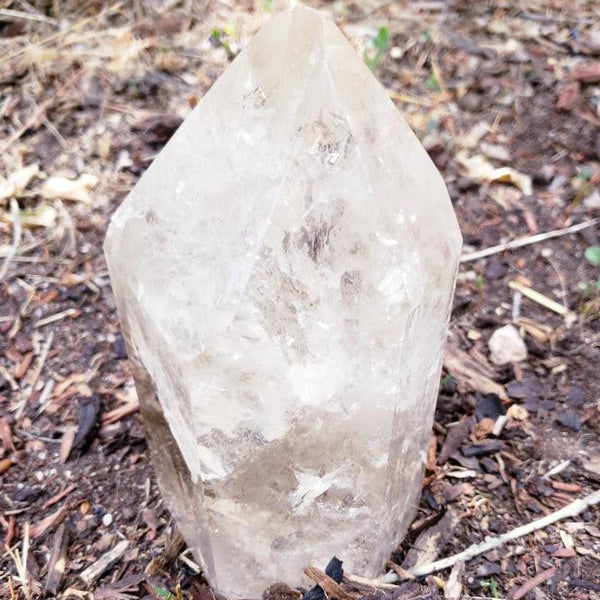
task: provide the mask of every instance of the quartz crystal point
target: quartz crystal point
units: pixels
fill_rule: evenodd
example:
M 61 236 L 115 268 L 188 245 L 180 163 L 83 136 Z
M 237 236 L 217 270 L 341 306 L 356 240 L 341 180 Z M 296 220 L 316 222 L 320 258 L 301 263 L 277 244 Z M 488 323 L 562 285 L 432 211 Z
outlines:
M 432 419 L 462 238 L 441 176 L 383 89 L 335 25 L 314 10 L 299 8 L 271 19 L 239 55 L 185 121 L 112 218 L 105 245 L 114 292 L 133 367 L 141 407 L 161 489 L 208 581 L 228 597 L 257 597 L 270 583 L 306 584 L 302 569 L 312 565 L 322 567 L 336 554 L 349 571 L 375 577 L 415 513 Z

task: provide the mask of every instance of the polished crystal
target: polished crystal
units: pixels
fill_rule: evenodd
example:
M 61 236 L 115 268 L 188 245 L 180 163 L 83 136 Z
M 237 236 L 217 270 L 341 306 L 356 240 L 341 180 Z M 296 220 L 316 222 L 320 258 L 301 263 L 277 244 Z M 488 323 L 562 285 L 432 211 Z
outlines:
M 461 241 L 454 213 L 440 174 L 379 83 L 334 24 L 314 10 L 299 8 L 273 18 L 231 64 L 179 129 L 112 218 L 105 246 L 114 292 L 133 367 L 138 393 L 161 489 L 209 582 L 228 597 L 256 597 L 273 581 L 304 585 L 303 568 L 312 565 L 322 567 L 336 554 L 348 570 L 367 576 L 377 575 L 414 515 L 431 427 Z

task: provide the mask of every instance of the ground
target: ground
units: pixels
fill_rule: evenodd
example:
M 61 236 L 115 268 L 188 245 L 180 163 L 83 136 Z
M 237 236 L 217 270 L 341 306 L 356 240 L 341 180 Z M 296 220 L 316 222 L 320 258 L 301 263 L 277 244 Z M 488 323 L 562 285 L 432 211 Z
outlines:
M 275 1 L 63 2 L 0 2 L 0 226 L 0 535 L 4 547 L 0 562 L 1 598 L 162 598 L 214 598 L 185 549 L 156 488 L 102 252 L 102 242 L 109 217 L 168 138 L 257 28 L 282 6 Z M 459 275 L 441 388 L 420 507 L 407 537 L 390 558 L 405 568 L 454 554 L 485 538 L 533 521 L 597 490 L 600 485 L 600 311 L 597 219 L 600 208 L 600 39 L 594 1 L 526 0 L 518 3 L 489 1 L 306 2 L 329 12 L 367 60 L 427 149 L 446 180 L 463 233 L 465 254 Z M 600 592 L 600 513 L 597 506 L 465 562 L 464 571 L 446 569 L 387 590 L 364 589 L 350 596 L 409 598 L 464 597 L 592 599 Z M 524 339 L 528 352 L 501 366 L 491 362 L 488 342 L 495 330 L 513 323 Z M 478 258 L 472 253 L 509 241 L 582 223 L 582 230 Z M 297 592 L 278 584 L 265 593 L 265 598 L 298 598 Z M 96 574 L 85 570 L 116 547 L 117 558 Z

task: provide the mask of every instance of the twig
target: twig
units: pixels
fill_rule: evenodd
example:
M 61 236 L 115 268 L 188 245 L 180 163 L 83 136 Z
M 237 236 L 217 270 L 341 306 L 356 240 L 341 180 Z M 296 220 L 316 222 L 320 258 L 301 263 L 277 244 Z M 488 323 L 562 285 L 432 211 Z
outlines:
M 358 595 L 349 593 L 338 583 L 332 578 L 322 571 L 314 567 L 307 567 L 303 572 L 311 579 L 330 597 L 336 598 L 339 600 L 356 600 Z
M 15 414 L 15 418 L 19 419 L 21 416 L 29 399 L 35 391 L 35 387 L 38 381 L 46 361 L 53 342 L 54 332 L 51 331 L 44 345 L 41 350 L 38 362 L 32 376 L 29 388 L 29 392 L 21 402 L 17 408 Z
M 38 21 L 48 23 L 54 25 L 58 24 L 56 20 L 41 14 L 35 13 L 32 14 L 24 12 L 11 9 L 0 8 L 0 21 L 11 21 L 15 19 L 29 20 L 34 21 Z
M 36 43 L 39 46 L 43 46 L 51 43 L 63 36 L 79 29 L 91 22 L 99 20 L 120 9 L 124 1 L 120 1 L 105 9 L 101 13 L 87 17 L 69 26 L 65 29 L 51 35 Z M 0 65 L 7 63 L 21 56 L 27 52 L 31 45 L 27 45 L 27 46 L 11 54 L 8 54 L 0 59 Z
M 84 570 L 79 576 L 82 581 L 88 586 L 92 584 L 106 571 L 120 560 L 127 550 L 129 546 L 129 542 L 127 540 L 123 540 Z
M 52 552 L 50 556 L 47 578 L 45 584 L 45 590 L 51 594 L 56 594 L 60 588 L 66 571 L 67 553 L 69 542 L 69 534 L 64 524 L 59 526 L 54 538 L 54 542 Z
M 571 23 L 591 25 L 595 24 L 594 19 L 552 15 L 545 15 L 525 10 L 520 10 L 516 16 L 523 19 L 547 23 Z
M 513 596 L 512 595 L 513 600 L 518 600 L 530 591 L 556 574 L 557 570 L 556 567 L 552 567 L 539 573 L 534 577 L 530 579 L 517 589 Z
M 508 285 L 512 289 L 519 292 L 526 297 L 547 309 L 565 317 L 574 316 L 568 308 L 561 304 L 551 299 L 539 292 L 517 281 L 510 281 Z
M 78 314 L 78 310 L 74 308 L 70 308 L 60 312 L 46 317 L 34 322 L 33 327 L 39 328 L 52 323 L 63 319 L 67 317 L 73 316 Z
M 564 507 L 546 516 L 514 529 L 495 538 L 487 538 L 482 542 L 471 546 L 465 550 L 455 555 L 413 568 L 409 572 L 416 577 L 424 576 L 448 568 L 461 561 L 466 561 L 503 545 L 508 542 L 519 538 L 530 533 L 544 528 L 556 522 L 567 518 L 574 517 L 593 505 L 600 503 L 600 488 L 587 496 L 576 500 Z M 389 572 L 379 580 L 385 583 L 392 583 L 398 581 L 397 573 Z
M 464 262 L 468 262 L 476 260 L 500 253 L 506 250 L 510 250 L 533 244 L 554 238 L 578 232 L 587 228 L 594 226 L 600 222 L 600 218 L 595 218 L 566 228 L 554 230 L 526 237 L 513 240 L 481 250 L 464 254 L 459 261 Z
M 67 88 L 80 77 L 80 73 L 76 72 L 61 86 L 51 94 L 52 95 L 39 105 L 37 107 L 23 125 L 7 139 L 0 149 L 0 154 L 5 153 L 12 144 L 20 139 L 23 134 L 29 129 L 36 125 L 37 122 L 43 117 L 53 101 L 58 97 L 61 92 Z M 3 61 L 0 60 L 1 65 Z
M 360 576 L 350 573 L 344 573 L 343 581 L 360 586 L 366 587 L 372 589 L 381 589 L 389 591 L 393 591 L 397 590 L 397 585 L 383 582 L 379 580 L 372 580 L 365 577 Z
M 11 245 L 7 252 L 5 259 L 0 270 L 0 281 L 2 281 L 6 275 L 9 267 L 17 252 L 20 244 L 22 232 L 21 222 L 18 201 L 12 197 L 10 204 L 11 210 L 11 219 L 13 223 L 13 240 Z

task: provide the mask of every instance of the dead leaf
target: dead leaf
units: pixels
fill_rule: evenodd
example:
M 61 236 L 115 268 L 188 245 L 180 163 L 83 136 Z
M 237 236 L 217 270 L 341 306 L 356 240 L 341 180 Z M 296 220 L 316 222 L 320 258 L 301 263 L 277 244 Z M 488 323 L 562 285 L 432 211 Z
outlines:
M 40 172 L 38 163 L 33 164 L 22 168 L 9 175 L 7 179 L 1 176 L 0 177 L 0 201 L 12 197 L 20 197 L 33 178 L 37 176 Z
M 507 412 L 507 416 L 515 420 L 521 421 L 525 421 L 529 417 L 529 413 L 527 409 L 523 406 L 518 404 L 513 404 L 508 408 Z
M 36 190 L 36 193 L 48 200 L 56 199 L 77 201 L 89 204 L 93 203 L 89 191 L 97 185 L 98 179 L 95 175 L 84 173 L 78 179 L 73 180 L 62 177 L 56 176 L 48 178 L 41 187 Z
M 509 183 L 515 186 L 525 195 L 531 195 L 533 192 L 531 177 L 516 170 L 510 167 L 505 167 L 495 168 L 487 159 L 480 155 L 469 156 L 464 152 L 458 152 L 456 159 L 463 169 L 465 174 L 471 178 L 492 183 L 496 182 Z
M 21 225 L 27 227 L 35 227 L 54 228 L 58 214 L 57 210 L 49 204 L 41 203 L 37 208 L 33 209 L 19 211 Z M 7 222 L 13 222 L 13 217 L 7 212 L 1 214 L 0 219 Z

